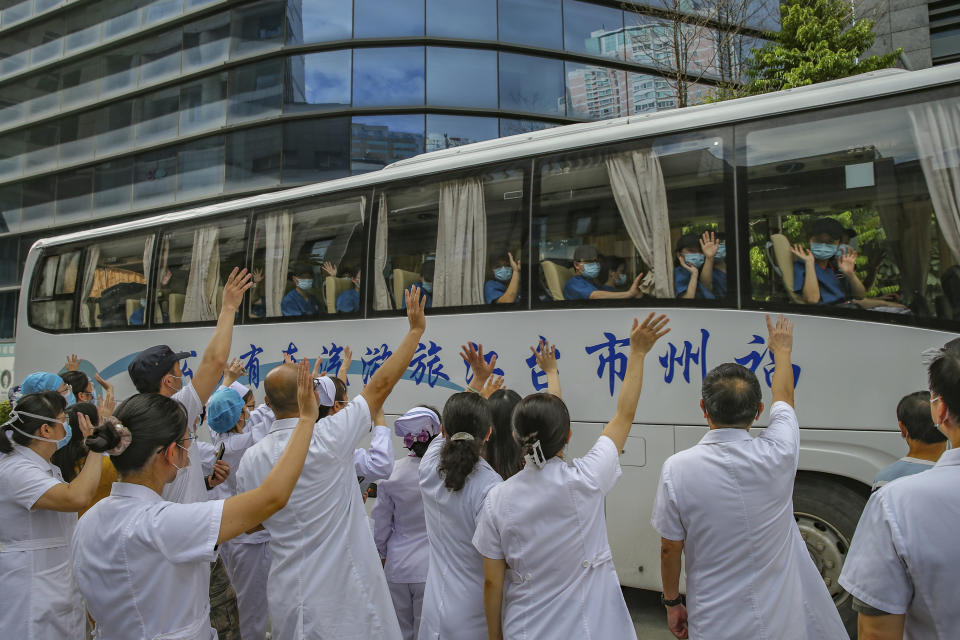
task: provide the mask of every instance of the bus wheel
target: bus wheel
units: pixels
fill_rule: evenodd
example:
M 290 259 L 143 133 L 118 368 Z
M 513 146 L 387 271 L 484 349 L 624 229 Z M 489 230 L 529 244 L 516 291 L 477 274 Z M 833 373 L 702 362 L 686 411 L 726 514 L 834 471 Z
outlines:
M 840 585 L 838 580 L 855 530 L 868 496 L 843 483 L 824 476 L 808 474 L 798 474 L 793 493 L 795 519 L 812 558 L 838 608 L 842 619 L 851 637 L 855 639 L 857 631 L 857 614 L 852 608 L 852 597 Z

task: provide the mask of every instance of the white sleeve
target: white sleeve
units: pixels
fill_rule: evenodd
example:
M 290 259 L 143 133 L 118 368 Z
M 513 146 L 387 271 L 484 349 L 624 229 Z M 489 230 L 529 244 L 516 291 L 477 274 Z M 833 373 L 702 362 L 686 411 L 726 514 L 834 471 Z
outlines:
M 64 482 L 28 462 L 16 464 L 20 461 L 11 458 L 0 476 L 0 495 L 12 497 L 14 503 L 27 510 L 31 510 L 39 499 L 51 488 Z M 4 433 L 0 437 L 5 437 Z
M 217 558 L 217 546 L 224 503 L 223 499 L 203 502 L 180 504 L 167 502 L 152 510 L 140 533 L 172 563 L 197 562 L 201 561 L 212 562 Z
M 365 432 L 369 431 L 371 420 L 369 408 L 363 395 L 358 395 L 343 409 L 337 413 L 322 419 L 315 425 L 313 437 L 326 449 L 339 459 L 346 459 L 352 456 L 358 442 Z
M 388 483 L 379 487 L 375 503 L 371 510 L 370 516 L 373 522 L 373 535 L 375 543 L 381 558 L 387 558 L 387 544 L 393 532 L 394 510 L 394 503 L 389 494 Z
M 472 541 L 473 545 L 482 556 L 492 559 L 504 559 L 500 532 L 494 519 L 494 510 L 492 504 L 494 497 L 488 493 L 477 519 L 476 529 Z
M 395 457 L 390 429 L 385 426 L 376 426 L 373 431 L 370 446 L 368 450 L 360 449 L 354 450 L 354 465 L 357 476 L 371 482 L 388 478 L 393 470 Z
M 254 409 L 251 413 L 247 423 L 248 425 L 244 432 L 249 430 L 254 442 L 257 442 L 266 436 L 275 419 L 274 412 L 265 404 L 261 404 Z
M 779 400 L 773 404 L 770 410 L 770 416 L 769 425 L 759 437 L 766 440 L 784 444 L 794 451 L 799 451 L 799 424 L 794 408 L 787 403 Z
M 200 400 L 192 384 L 188 384 L 172 396 L 173 399 L 179 401 L 184 407 L 187 414 L 187 428 L 192 431 L 197 418 L 199 417 L 203 409 L 203 404 Z
M 203 471 L 203 475 L 207 476 L 211 473 L 216 460 L 216 446 L 198 439 L 194 441 L 193 446 L 197 448 L 197 454 Z
M 581 458 L 573 459 L 573 465 L 588 482 L 589 486 L 605 495 L 611 490 L 621 474 L 621 469 L 619 463 L 619 452 L 614 442 L 608 436 L 601 436 L 587 454 Z
M 872 607 L 891 614 L 905 614 L 914 596 L 913 584 L 903 558 L 898 548 L 903 548 L 903 541 L 893 514 L 888 511 L 883 490 L 870 497 L 858 524 L 839 579 L 840 584 L 853 596 Z
M 680 541 L 685 540 L 686 534 L 682 521 L 676 496 L 670 473 L 670 458 L 662 466 L 660 478 L 651 518 L 651 524 L 661 537 L 669 540 Z

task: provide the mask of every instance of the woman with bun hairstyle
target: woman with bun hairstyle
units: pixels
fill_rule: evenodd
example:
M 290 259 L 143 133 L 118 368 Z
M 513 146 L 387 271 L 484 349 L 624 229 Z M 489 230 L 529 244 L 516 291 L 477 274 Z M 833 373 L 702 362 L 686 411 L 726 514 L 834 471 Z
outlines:
M 84 514 L 74 533 L 74 574 L 95 625 L 97 640 L 128 640 L 134 638 L 163 638 L 167 640 L 210 640 L 217 637 L 210 625 L 210 563 L 217 559 L 217 545 L 250 530 L 285 506 L 302 469 L 319 407 L 307 361 L 298 363 L 298 393 L 299 418 L 289 442 L 277 463 L 258 488 L 225 499 L 183 504 L 164 501 L 160 495 L 165 485 L 175 480 L 178 471 L 190 463 L 186 409 L 177 401 L 155 393 L 142 393 L 125 400 L 110 419 L 85 441 L 91 452 L 108 452 L 120 476 L 109 495 Z
M 492 418 L 487 401 L 479 393 L 468 391 L 451 395 L 444 407 L 441 423 L 442 435 L 431 443 L 419 465 L 419 479 L 429 541 L 430 555 L 419 633 L 419 639 L 455 638 L 459 640 L 487 640 L 487 627 L 483 607 L 483 564 L 480 554 L 472 547 L 471 540 L 476 528 L 476 519 L 487 493 L 503 480 L 481 455 L 485 444 L 492 434 Z
M 71 562 L 71 538 L 77 523 L 77 513 L 91 502 L 100 477 L 100 454 L 92 454 L 89 461 L 70 483 L 64 482 L 61 471 L 50 461 L 55 452 L 67 445 L 72 435 L 64 410 L 66 402 L 58 391 L 48 390 L 22 396 L 0 430 L 0 578 L 4 603 L 0 610 L 0 633 L 4 638 L 38 640 L 81 640 L 85 634 L 84 607 L 75 583 Z M 83 436 L 91 434 L 94 430 L 86 415 L 79 414 L 78 425 Z
M 561 398 L 545 392 L 524 397 L 513 413 L 513 425 L 528 460 L 522 471 L 491 489 L 478 517 L 473 544 L 483 558 L 484 586 L 483 598 L 490 639 L 564 637 L 600 640 L 637 637 L 622 594 L 609 547 L 604 514 L 604 499 L 620 475 L 619 455 L 631 430 L 641 390 L 645 357 L 657 340 L 668 332 L 666 316 L 650 314 L 641 325 L 635 318 L 630 336 L 630 353 L 614 419 L 607 424 L 595 445 L 584 457 L 565 462 L 564 449 L 570 438 L 570 417 Z

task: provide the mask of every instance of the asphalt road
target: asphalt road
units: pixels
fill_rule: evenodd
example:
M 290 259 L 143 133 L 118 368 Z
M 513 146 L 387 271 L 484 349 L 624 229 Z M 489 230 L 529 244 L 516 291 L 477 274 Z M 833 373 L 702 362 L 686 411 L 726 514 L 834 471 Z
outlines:
M 623 588 L 624 596 L 637 632 L 638 640 L 674 640 L 674 637 L 667 628 L 665 610 L 660 604 L 658 592 L 627 588 Z

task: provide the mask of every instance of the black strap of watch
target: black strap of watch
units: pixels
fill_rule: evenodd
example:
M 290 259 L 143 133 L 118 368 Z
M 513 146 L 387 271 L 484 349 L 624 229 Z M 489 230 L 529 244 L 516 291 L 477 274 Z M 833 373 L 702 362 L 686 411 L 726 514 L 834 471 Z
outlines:
M 672 600 L 667 600 L 662 592 L 660 598 L 661 604 L 666 607 L 670 607 L 677 606 L 681 604 L 685 604 L 685 598 L 682 593 L 676 598 Z

